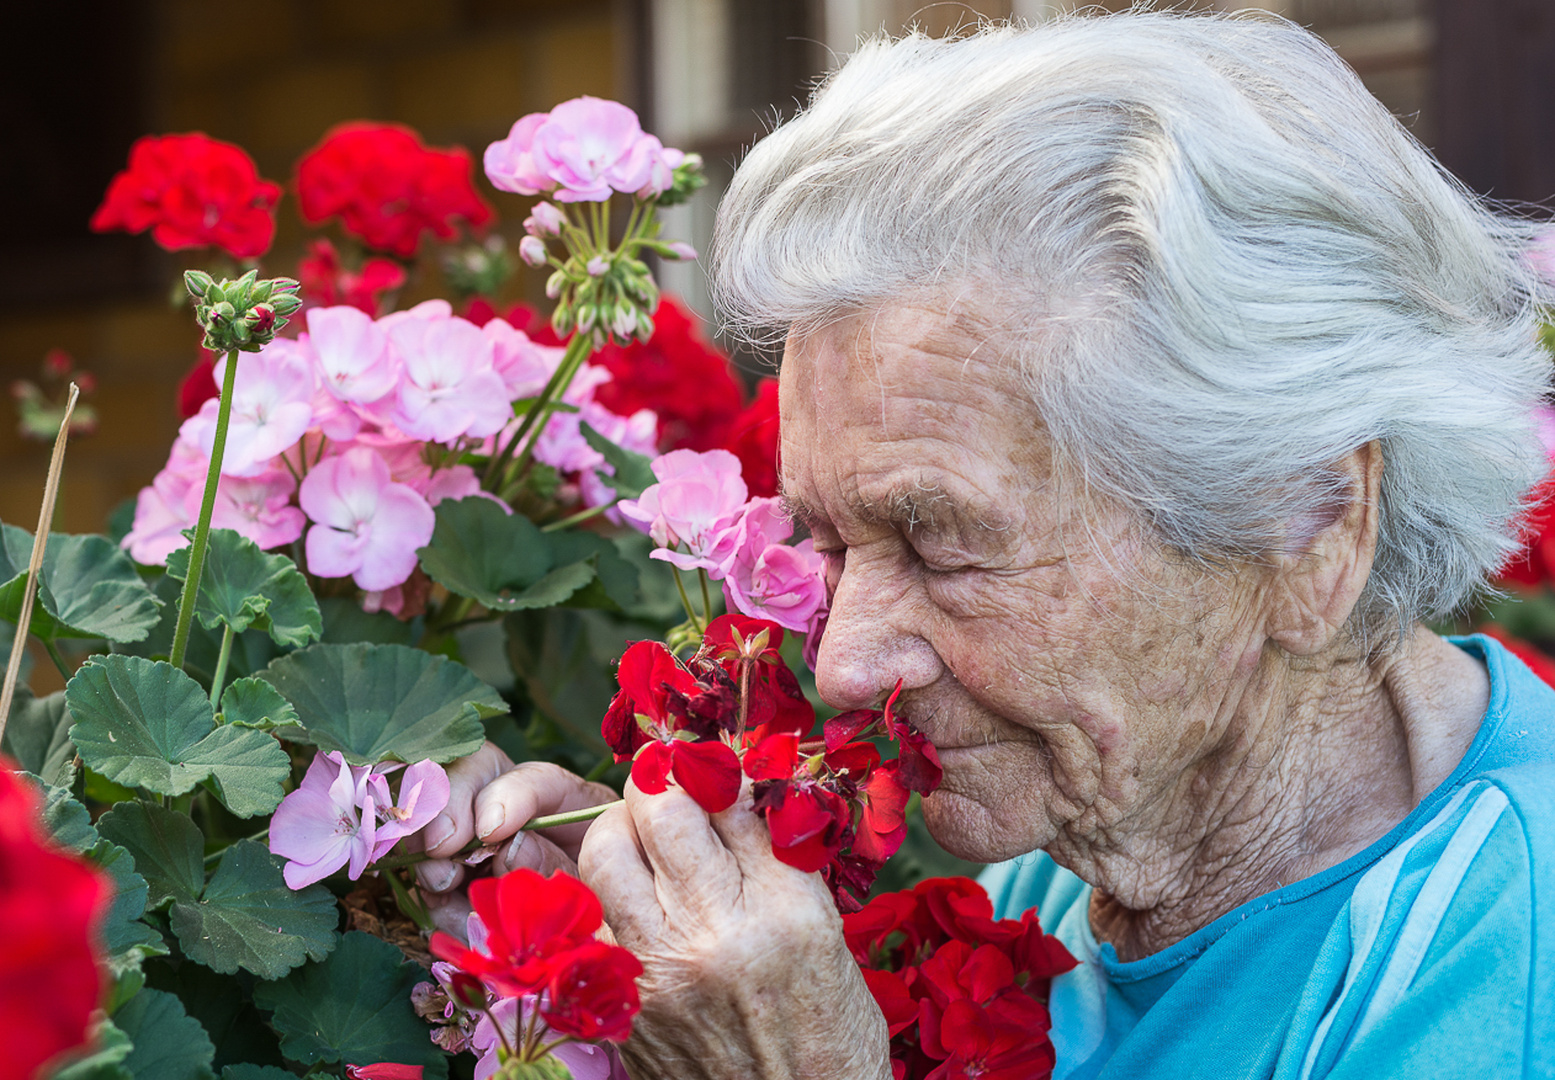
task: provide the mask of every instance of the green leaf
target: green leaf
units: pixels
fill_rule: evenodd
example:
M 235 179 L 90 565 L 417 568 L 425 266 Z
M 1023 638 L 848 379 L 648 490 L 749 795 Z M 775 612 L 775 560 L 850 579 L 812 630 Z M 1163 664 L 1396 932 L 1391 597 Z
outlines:
M 133 1048 L 123 1063 L 137 1080 L 215 1080 L 211 1066 L 215 1047 L 198 1021 L 189 1016 L 176 996 L 162 991 L 147 989 L 138 994 L 118 1010 L 113 1020 L 131 1040 Z
M 405 961 L 397 947 L 365 933 L 351 932 L 344 935 L 338 948 L 322 963 L 302 967 L 280 981 L 255 985 L 254 998 L 259 1008 L 273 1010 L 272 1023 L 281 1034 L 283 1054 L 304 1065 L 341 1062 L 360 1064 L 388 1061 L 424 1066 L 427 1080 L 443 1080 L 447 1074 L 447 1058 L 428 1038 L 426 1025 L 417 1018 L 408 1000 L 411 987 L 427 978 L 421 967 Z
M 159 620 L 161 604 L 137 573 L 132 559 L 103 536 L 51 534 L 46 547 L 29 632 L 47 642 L 59 638 L 104 638 L 118 643 L 143 640 Z M 0 618 L 15 624 L 20 614 L 34 536 L 12 525 L 0 525 Z
M 47 784 L 61 783 L 69 771 L 69 766 L 76 750 L 69 740 L 68 732 L 73 720 L 67 710 L 63 692 L 56 692 L 43 698 L 36 698 L 26 686 L 18 686 L 4 734 L 0 742 L 0 751 L 13 757 L 24 770 L 39 776 Z
M 229 975 L 219 974 L 198 963 L 179 962 L 153 964 L 146 983 L 153 988 L 176 994 L 189 1014 L 200 1022 L 215 1045 L 214 1067 L 221 1069 L 243 1063 L 249 1067 L 265 1065 L 279 1067 L 284 1064 L 278 1038 L 252 1003 L 250 989 L 254 980 L 245 973 Z M 286 1080 L 297 1080 L 292 1074 L 286 1073 Z
M 68 788 L 61 786 L 42 784 L 42 793 L 44 798 L 43 823 L 58 844 L 78 853 L 89 849 L 99 841 L 99 831 L 92 824 L 88 808 L 72 796 Z
M 186 956 L 220 973 L 233 973 L 240 967 L 266 979 L 279 978 L 308 959 L 321 960 L 333 950 L 338 913 L 332 895 L 320 885 L 294 892 L 285 885 L 279 861 L 260 843 L 243 839 L 227 849 L 198 903 L 175 903 L 170 912 L 170 926 L 182 945 Z
M 66 698 L 77 721 L 69 734 L 87 765 L 114 782 L 166 795 L 181 795 L 209 777 L 226 808 L 242 818 L 270 812 L 280 803 L 291 768 L 287 753 L 266 733 L 249 727 L 217 726 L 207 695 L 194 680 L 166 662 L 113 654 L 84 664 L 66 686 Z
M 230 529 L 212 529 L 194 611 L 208 630 L 225 624 L 239 634 L 252 626 L 266 630 L 278 645 L 297 648 L 319 639 L 322 633 L 322 615 L 305 578 L 292 560 L 281 554 L 267 555 L 251 540 Z M 173 552 L 167 559 L 167 574 L 183 582 L 187 576 L 190 547 Z
M 132 1051 L 131 1039 L 110 1020 L 103 1018 L 95 1025 L 91 1041 L 95 1048 L 84 1057 L 75 1059 L 52 1074 L 50 1080 L 136 1080 L 133 1073 L 123 1063 Z
M 271 684 L 255 677 L 248 677 L 229 684 L 221 698 L 222 713 L 219 719 L 223 723 L 265 731 L 300 725 L 295 709 Z
M 595 571 L 592 562 L 560 559 L 558 553 L 568 550 L 522 515 L 510 514 L 490 499 L 472 497 L 442 501 L 436 509 L 436 523 L 431 543 L 417 552 L 426 573 L 452 592 L 477 600 L 492 611 L 509 611 L 552 606 L 562 602 L 593 579 Z
M 652 458 L 626 449 L 612 442 L 584 421 L 580 426 L 580 432 L 588 445 L 605 457 L 607 462 L 614 468 L 614 476 L 598 468 L 596 472 L 602 482 L 616 491 L 618 497 L 634 499 L 641 495 L 642 491 L 659 482 L 651 468 Z
M 164 603 L 162 618 L 144 641 L 126 644 L 115 644 L 111 652 L 152 659 L 168 659 L 176 625 L 179 596 L 182 582 L 163 573 L 154 580 L 153 591 Z M 236 636 L 230 655 L 226 676 L 229 680 L 251 675 L 283 652 L 263 630 L 252 629 Z M 184 670 L 208 687 L 216 666 L 223 632 L 206 630 L 198 620 L 192 620 Z
M 560 564 L 585 559 L 592 560 L 597 576 L 585 587 L 566 600 L 567 606 L 627 610 L 640 602 L 639 572 L 634 564 L 622 556 L 615 544 L 607 538 L 591 532 L 571 531 L 547 535 Z
M 322 640 L 327 643 L 340 644 L 358 643 L 414 645 L 419 636 L 421 619 L 402 621 L 385 611 L 365 612 L 357 599 L 345 597 L 326 597 L 319 600 L 324 619 L 324 632 Z
M 334 947 L 337 915 L 332 895 L 320 885 L 294 892 L 285 886 L 279 861 L 257 842 L 244 840 L 227 849 L 208 885 L 203 870 L 203 835 L 187 816 L 151 803 L 121 804 L 98 821 L 101 833 L 129 850 L 148 882 L 150 907 L 171 903 L 167 919 L 186 956 L 220 973 L 232 973 L 241 968 L 267 979 L 277 978 L 311 958 L 320 960 Z
M 146 906 L 153 911 L 178 898 L 188 901 L 198 898 L 204 886 L 203 853 L 203 834 L 188 816 L 152 803 L 130 802 L 119 804 L 99 819 L 98 830 L 104 837 L 128 850 L 148 887 Z
M 275 660 L 259 677 L 272 684 L 295 708 L 305 731 L 287 738 L 342 753 L 352 765 L 373 764 L 391 758 L 411 763 L 429 758 L 442 764 L 473 752 L 483 742 L 482 718 L 508 711 L 501 697 L 462 665 L 406 646 L 357 644 L 349 645 L 318 644 Z
M 296 1080 L 295 1074 L 275 1066 L 243 1063 L 225 1066 L 221 1074 L 221 1080 Z

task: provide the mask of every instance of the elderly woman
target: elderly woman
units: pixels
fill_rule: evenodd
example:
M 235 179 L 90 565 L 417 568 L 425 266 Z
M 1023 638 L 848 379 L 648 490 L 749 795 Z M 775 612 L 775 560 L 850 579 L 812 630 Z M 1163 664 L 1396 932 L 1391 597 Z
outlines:
M 786 497 L 829 559 L 834 598 L 815 673 L 820 694 L 838 709 L 872 705 L 901 678 L 906 713 L 938 746 L 945 783 L 923 806 L 932 835 L 957 856 L 996 863 L 985 878 L 1003 917 L 1034 907 L 1083 963 L 1054 982 L 1051 1001 L 1059 1077 L 1373 1077 L 1550 1075 L 1555 1068 L 1555 696 L 1494 641 L 1441 639 L 1422 625 L 1459 607 L 1514 550 L 1515 516 L 1545 464 L 1531 417 L 1549 371 L 1534 337 L 1536 285 L 1515 252 L 1525 236 L 1466 197 L 1320 41 L 1281 20 L 1134 15 L 868 45 L 744 161 L 720 211 L 714 284 L 735 326 L 784 334 L 781 470 Z M 459 767 L 453 810 L 428 831 L 435 853 L 514 836 L 499 866 L 576 867 L 601 896 L 612 932 L 644 961 L 644 1009 L 626 1057 L 636 1077 L 888 1077 L 885 1026 L 850 958 L 822 883 L 774 860 L 759 820 L 740 806 L 710 818 L 683 795 L 636 793 L 586 831 L 544 839 L 514 832 L 527 818 L 609 797 L 554 767 L 509 764 L 490 748 Z M 451 863 L 425 865 L 428 886 L 453 887 Z

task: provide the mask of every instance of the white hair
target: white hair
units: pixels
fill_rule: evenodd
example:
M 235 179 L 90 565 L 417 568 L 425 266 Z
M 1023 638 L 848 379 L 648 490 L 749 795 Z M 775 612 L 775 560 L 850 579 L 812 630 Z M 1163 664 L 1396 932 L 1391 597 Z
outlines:
M 1384 456 L 1378 552 L 1354 619 L 1363 636 L 1395 636 L 1417 620 L 1442 617 L 1469 600 L 1517 546 L 1517 519 L 1546 464 L 1532 418 L 1550 370 L 1536 335 L 1540 282 L 1521 255 L 1534 226 L 1490 212 L 1439 167 L 1322 41 L 1284 19 L 1139 13 L 1062 19 L 1030 29 L 996 25 L 954 42 L 916 35 L 867 43 L 817 91 L 808 109 L 753 147 L 720 207 L 711 268 L 715 297 L 735 332 L 763 341 L 929 292 L 978 293 L 1006 320 L 1000 344 L 1023 364 L 1037 410 L 1057 450 L 1094 489 L 1134 508 L 1170 549 L 1210 562 L 1298 551 L 1349 496 L 1332 465 L 1357 448 L 1379 439 Z

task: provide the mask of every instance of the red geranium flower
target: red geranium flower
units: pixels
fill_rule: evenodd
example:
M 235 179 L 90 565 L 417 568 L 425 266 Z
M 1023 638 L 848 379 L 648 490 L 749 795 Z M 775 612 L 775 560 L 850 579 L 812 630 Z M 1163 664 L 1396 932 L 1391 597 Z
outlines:
M 35 789 L 4 764 L 0 764 L 0 925 L 5 928 L 0 951 L 0 1073 L 8 1077 L 31 1078 L 44 1063 L 86 1042 L 93 1011 L 99 1006 L 102 991 L 100 930 L 113 893 L 103 873 L 81 858 L 55 849 L 41 826 L 41 801 Z
M 120 230 L 137 233 L 151 228 L 154 241 L 169 251 L 214 245 L 241 259 L 260 257 L 269 247 L 275 234 L 274 207 L 280 196 L 280 186 L 260 178 L 253 160 L 239 147 L 198 133 L 141 137 L 131 148 L 127 169 L 117 174 L 110 183 L 105 199 L 91 219 L 89 227 L 98 232 Z
M 621 1042 L 630 1036 L 633 1017 L 640 1011 L 640 1000 L 635 980 L 643 974 L 642 964 L 627 949 L 597 941 L 591 941 L 555 958 L 554 971 L 546 996 L 541 998 L 540 1015 L 549 1027 L 558 1033 L 592 1041 L 605 1040 Z
M 369 246 L 407 259 L 414 256 L 423 233 L 430 232 L 439 239 L 452 239 L 457 233 L 456 218 L 477 229 L 493 220 L 495 214 L 473 188 L 470 155 L 462 148 L 443 150 L 426 147 L 415 132 L 401 125 L 358 122 L 338 126 L 298 162 L 296 182 L 303 218 L 313 224 L 338 216 L 344 228 Z
M 735 418 L 730 426 L 730 437 L 724 446 L 741 460 L 742 474 L 752 498 L 777 496 L 778 492 L 778 465 L 779 429 L 778 384 L 775 379 L 763 379 L 759 384 L 751 404 Z
M 319 306 L 351 305 L 376 318 L 381 305 L 381 294 L 403 286 L 406 280 L 405 270 L 398 263 L 383 257 L 368 258 L 356 273 L 345 269 L 333 244 L 327 239 L 319 239 L 309 244 L 309 254 L 299 261 L 298 272 L 302 295 Z
M 556 973 L 556 957 L 589 941 L 602 923 L 602 910 L 595 893 L 577 879 L 556 871 L 547 879 L 528 869 L 519 869 L 497 878 L 481 878 L 470 885 L 469 898 L 487 931 L 487 953 L 472 950 L 447 933 L 435 932 L 430 942 L 431 952 L 462 970 L 480 977 L 503 996 L 519 996 L 545 989 Z

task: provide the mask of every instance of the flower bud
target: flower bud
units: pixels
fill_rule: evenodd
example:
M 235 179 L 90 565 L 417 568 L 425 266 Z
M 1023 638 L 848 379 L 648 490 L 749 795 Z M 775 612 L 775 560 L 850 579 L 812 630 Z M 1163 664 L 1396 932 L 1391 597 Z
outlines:
M 191 297 L 197 300 L 204 299 L 214 282 L 210 275 L 198 270 L 189 270 L 184 273 L 184 283 Z
M 559 338 L 565 338 L 572 332 L 574 321 L 572 310 L 569 305 L 559 305 L 553 312 L 551 320 L 552 328 Z
M 448 995 L 456 1003 L 467 1010 L 484 1010 L 487 1005 L 488 995 L 484 986 L 478 978 L 466 972 L 456 970 L 450 977 L 448 985 Z
M 597 306 L 592 303 L 581 303 L 577 305 L 576 320 L 577 327 L 580 332 L 589 333 L 594 327 L 599 315 Z
M 683 261 L 693 261 L 699 258 L 697 251 L 688 243 L 677 241 L 667 245 L 669 250 L 668 257 Z
M 520 258 L 526 265 L 537 268 L 547 265 L 548 260 L 548 252 L 545 242 L 535 235 L 527 235 L 519 242 L 518 249 Z
M 567 283 L 566 274 L 562 271 L 558 270 L 549 277 L 545 290 L 547 298 L 555 300 L 560 297 Z
M 610 327 L 612 334 L 624 344 L 628 342 L 634 336 L 638 323 L 635 306 L 623 303 L 615 306 L 612 314 Z
M 602 256 L 595 256 L 587 262 L 585 269 L 587 273 L 592 277 L 602 277 L 610 270 L 610 262 Z
M 530 215 L 524 222 L 524 229 L 533 236 L 542 237 L 558 237 L 566 221 L 565 213 L 551 203 L 542 201 L 533 207 Z
M 251 309 L 246 319 L 247 328 L 255 335 L 273 333 L 276 322 L 276 313 L 273 307 L 267 303 L 258 303 Z
M 651 339 L 655 328 L 650 314 L 638 308 L 635 313 L 636 321 L 636 335 L 638 340 L 645 343 Z

